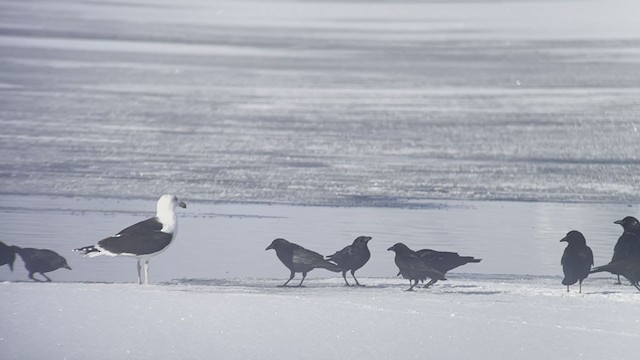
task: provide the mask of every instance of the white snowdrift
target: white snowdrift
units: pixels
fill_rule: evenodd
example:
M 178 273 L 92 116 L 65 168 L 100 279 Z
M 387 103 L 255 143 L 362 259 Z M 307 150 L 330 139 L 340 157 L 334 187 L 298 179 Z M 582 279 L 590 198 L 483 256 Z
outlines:
M 151 286 L 104 283 L 23 283 L 7 282 L 0 284 L 3 308 L 0 314 L 0 358 L 5 359 L 291 359 L 577 359 L 631 358 L 640 347 L 639 293 L 628 286 L 614 286 L 611 278 L 587 279 L 583 294 L 567 293 L 557 277 L 451 275 L 449 281 L 411 293 L 404 292 L 407 282 L 399 279 L 364 278 L 367 288 L 345 288 L 340 278 L 308 279 L 306 288 L 277 289 L 280 280 L 226 280 L 184 279 Z

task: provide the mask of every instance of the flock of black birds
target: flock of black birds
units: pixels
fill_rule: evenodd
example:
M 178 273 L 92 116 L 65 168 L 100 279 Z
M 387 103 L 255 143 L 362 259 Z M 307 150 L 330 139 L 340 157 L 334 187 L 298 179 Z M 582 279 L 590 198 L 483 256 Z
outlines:
M 265 250 L 275 250 L 278 258 L 290 271 L 290 278 L 279 287 L 287 287 L 289 282 L 294 278 L 296 273 L 302 273 L 302 278 L 297 287 L 301 286 L 308 272 L 316 268 L 323 268 L 335 272 L 341 272 L 346 286 L 352 286 L 346 278 L 346 274 L 349 270 L 357 286 L 362 286 L 355 276 L 355 272 L 366 264 L 371 256 L 368 243 L 372 238 L 368 236 L 359 236 L 351 244 L 331 255 L 324 257 L 318 253 L 281 238 L 275 239 Z M 445 275 L 448 271 L 468 263 L 477 263 L 482 260 L 467 256 L 462 256 L 452 252 L 443 252 L 426 249 L 414 251 L 402 243 L 398 243 L 387 250 L 395 252 L 395 262 L 399 269 L 399 274 L 410 281 L 410 288 L 406 291 L 412 291 L 417 284 L 429 278 L 431 280 L 423 287 L 427 288 L 440 280 L 446 280 Z
M 594 262 L 593 252 L 586 244 L 586 240 L 582 233 L 573 229 L 559 242 L 568 242 L 561 259 L 564 276 L 562 284 L 567 286 L 567 293 L 570 286 L 579 283 L 579 292 L 581 293 L 582 283 L 591 273 L 609 272 L 618 276 L 617 284 L 621 284 L 620 275 L 624 276 L 635 287 L 640 291 L 640 223 L 636 218 L 629 216 L 613 223 L 623 226 L 623 233 L 615 244 L 613 258 L 609 264 L 593 268 Z M 371 255 L 367 245 L 372 238 L 368 236 L 360 236 L 354 240 L 353 244 L 325 258 L 318 253 L 281 238 L 275 239 L 265 250 L 274 249 L 278 258 L 291 272 L 288 280 L 281 286 L 285 288 L 298 272 L 302 273 L 302 279 L 297 286 L 301 286 L 309 271 L 319 268 L 342 273 L 346 285 L 350 286 L 345 274 L 349 270 L 357 286 L 361 286 L 354 273 L 366 264 Z M 446 272 L 468 263 L 477 263 L 482 260 L 469 256 L 461 256 L 457 253 L 437 251 L 429 249 L 414 251 L 402 243 L 397 243 L 386 250 L 395 252 L 395 263 L 399 270 L 397 275 L 409 280 L 410 287 L 406 291 L 412 291 L 417 284 L 429 280 L 424 286 L 426 289 L 440 280 L 446 280 Z
M 569 290 L 569 286 L 578 282 L 580 291 L 582 283 L 591 273 L 608 272 L 618 276 L 617 284 L 621 284 L 620 279 L 621 275 L 625 277 L 634 287 L 640 291 L 640 222 L 634 217 L 628 216 L 623 219 L 613 222 L 623 227 L 623 233 L 619 238 L 614 247 L 614 251 L 612 259 L 608 264 L 602 266 L 591 268 L 594 263 L 592 250 L 586 244 L 586 240 L 582 233 L 574 230 L 569 232 L 560 242 L 568 242 L 561 259 L 561 264 L 563 268 L 564 278 L 561 283 L 567 286 L 567 293 Z
M 569 232 L 560 242 L 568 242 L 561 260 L 564 276 L 562 284 L 567 286 L 568 293 L 570 285 L 578 284 L 581 293 L 582 283 L 591 273 L 608 272 L 618 276 L 618 285 L 622 276 L 640 291 L 640 222 L 634 217 L 628 216 L 614 223 L 623 226 L 623 232 L 615 245 L 611 262 L 605 265 L 593 268 L 594 262 L 593 252 L 587 245 L 583 234 L 575 230 Z M 88 256 L 104 255 L 115 256 L 130 256 L 138 258 L 138 276 L 141 284 L 141 261 L 144 262 L 145 283 L 148 283 L 148 266 L 149 258 L 162 252 L 174 240 L 177 227 L 176 207 L 187 207 L 173 195 L 163 195 L 158 202 L 158 210 L 156 216 L 128 227 L 112 237 L 105 238 L 95 245 L 74 249 Z M 355 276 L 355 272 L 364 266 L 372 256 L 367 244 L 372 238 L 368 236 L 359 236 L 349 245 L 329 256 L 324 256 L 281 238 L 275 239 L 265 250 L 275 250 L 277 257 L 290 271 L 290 278 L 279 287 L 288 287 L 296 273 L 302 273 L 302 278 L 297 287 L 301 287 L 308 273 L 315 268 L 322 268 L 334 272 L 341 272 L 346 286 L 363 286 Z M 477 263 L 482 260 L 469 256 L 462 256 L 454 252 L 445 252 L 426 249 L 414 251 L 402 243 L 397 243 L 386 250 L 395 252 L 395 263 L 399 270 L 397 275 L 409 280 L 410 287 L 406 291 L 411 291 L 420 283 L 429 280 L 423 287 L 427 288 L 441 280 L 446 280 L 446 272 L 468 263 Z M 39 273 L 47 282 L 52 280 L 44 274 L 61 268 L 71 269 L 65 258 L 51 250 L 10 246 L 0 242 L 0 266 L 8 265 L 12 272 L 16 255 L 21 257 L 32 281 L 41 281 L 33 276 Z M 350 272 L 355 284 L 350 284 L 345 275 Z

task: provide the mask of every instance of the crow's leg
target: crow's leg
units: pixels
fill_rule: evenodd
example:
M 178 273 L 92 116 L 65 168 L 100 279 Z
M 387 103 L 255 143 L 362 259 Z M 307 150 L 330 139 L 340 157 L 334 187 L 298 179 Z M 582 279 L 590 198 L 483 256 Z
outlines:
M 34 273 L 32 272 L 30 272 L 28 276 L 28 277 L 34 281 L 39 282 L 41 282 L 41 280 L 37 279 L 34 277 Z
M 410 283 L 410 288 L 405 291 L 415 291 L 413 290 L 414 286 L 416 286 L 418 282 L 418 280 L 415 280 L 415 283 L 412 283 L 412 279 L 409 279 Z
M 346 270 L 342 272 L 342 275 L 345 282 L 345 286 L 351 286 L 348 282 L 346 278 Z
M 44 274 L 45 273 L 40 272 L 41 275 L 45 278 L 47 282 L 52 282 L 52 281 L 49 277 Z
M 304 272 L 302 273 L 303 275 L 302 280 L 300 282 L 297 286 L 298 287 L 303 287 L 302 284 L 306 277 L 307 273 L 308 272 Z
M 569 285 L 567 285 L 567 292 L 570 292 L 569 287 Z
M 366 286 L 361 284 L 360 284 L 355 276 L 355 270 L 351 270 L 351 274 L 355 281 L 358 287 L 359 286 Z
M 621 285 L 621 282 L 620 275 L 617 275 L 617 283 L 616 281 L 615 285 Z
M 579 293 L 581 293 L 581 289 L 582 281 L 584 280 L 580 279 L 579 282 Z
M 293 271 L 291 271 L 290 277 L 284 284 L 277 286 L 280 287 L 287 287 L 287 285 L 295 276 L 295 272 Z
M 432 285 L 436 283 L 439 280 L 435 279 L 431 279 L 427 284 L 422 287 L 424 288 L 428 288 Z

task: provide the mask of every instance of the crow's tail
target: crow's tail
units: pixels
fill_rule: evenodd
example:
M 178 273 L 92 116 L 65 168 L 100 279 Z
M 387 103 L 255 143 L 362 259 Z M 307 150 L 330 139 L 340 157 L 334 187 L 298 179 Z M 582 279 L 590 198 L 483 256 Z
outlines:
M 481 262 L 482 259 L 477 259 L 473 257 L 464 257 L 464 259 L 465 259 L 467 263 L 477 263 Z
M 593 268 L 589 273 L 591 274 L 593 273 L 604 272 L 608 272 L 613 273 L 614 269 L 612 269 L 611 264 L 612 263 L 605 265 Z
M 344 270 L 337 265 L 333 263 L 328 261 L 325 261 L 318 264 L 318 267 L 326 269 L 333 272 L 341 272 Z

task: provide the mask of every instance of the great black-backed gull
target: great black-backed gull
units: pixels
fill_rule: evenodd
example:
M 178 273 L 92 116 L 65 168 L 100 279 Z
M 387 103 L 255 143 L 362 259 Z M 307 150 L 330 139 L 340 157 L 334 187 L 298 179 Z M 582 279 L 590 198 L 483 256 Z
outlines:
M 149 284 L 148 270 L 150 257 L 157 255 L 165 251 L 176 237 L 178 227 L 175 209 L 179 207 L 186 208 L 186 204 L 173 195 L 165 194 L 158 199 L 156 216 L 140 222 L 126 228 L 114 236 L 101 240 L 95 245 L 74 249 L 90 257 L 103 255 L 110 256 L 128 256 L 137 257 L 138 282 L 142 285 L 141 268 L 141 261 L 144 261 L 144 284 Z
M 46 272 L 50 272 L 61 268 L 65 268 L 71 270 L 71 268 L 67 263 L 66 259 L 55 252 L 47 249 L 21 248 L 14 246 L 10 247 L 21 257 L 29 274 L 28 277 L 35 281 L 41 281 L 33 277 L 35 273 L 39 273 L 49 282 L 53 281 L 49 277 L 45 275 Z

